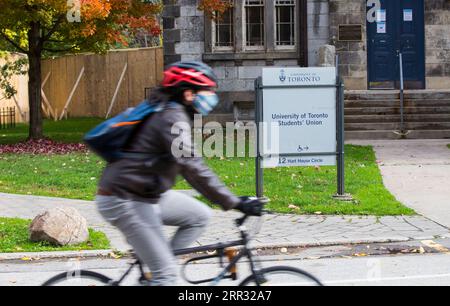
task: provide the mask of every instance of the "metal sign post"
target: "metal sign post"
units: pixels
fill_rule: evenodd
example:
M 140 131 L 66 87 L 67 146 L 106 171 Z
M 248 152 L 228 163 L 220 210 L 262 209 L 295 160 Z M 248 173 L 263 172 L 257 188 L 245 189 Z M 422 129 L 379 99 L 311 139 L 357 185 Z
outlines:
M 344 93 L 345 87 L 342 78 L 338 75 L 337 84 L 337 117 L 338 115 L 337 122 L 337 185 L 338 183 L 337 193 L 333 198 L 345 201 L 349 201 L 353 199 L 350 195 L 345 193 L 345 118 Z
M 257 129 L 257 145 L 256 154 L 257 152 L 256 159 L 256 194 L 258 198 L 262 199 L 264 196 L 264 171 L 262 166 L 261 145 L 261 131 L 260 124 L 262 121 L 262 88 L 263 90 L 262 83 L 262 77 L 260 77 L 255 80 L 256 105 L 256 112 L 255 116 Z
M 335 84 L 325 85 L 321 84 L 317 85 L 312 84 L 304 85 L 276 85 L 278 86 L 265 85 L 261 76 L 255 82 L 256 104 L 256 112 L 255 116 L 256 120 L 257 130 L 256 183 L 256 194 L 258 198 L 264 198 L 264 176 L 265 160 L 276 158 L 280 160 L 278 166 L 281 166 L 283 160 L 287 159 L 292 161 L 292 166 L 298 166 L 295 161 L 299 161 L 303 158 L 315 158 L 322 157 L 325 159 L 334 156 L 336 162 L 332 164 L 337 166 L 337 193 L 333 198 L 346 201 L 352 200 L 351 196 L 345 193 L 345 149 L 344 145 L 345 139 L 344 114 L 344 84 L 341 77 L 337 75 Z M 334 88 L 336 91 L 336 129 L 335 148 L 334 152 L 325 151 L 319 152 L 305 150 L 306 152 L 299 149 L 298 153 L 280 151 L 276 156 L 268 156 L 262 149 L 262 145 L 268 136 L 263 133 L 264 114 L 264 97 L 265 90 L 273 90 L 271 89 L 283 90 L 322 89 L 327 89 Z M 300 109 L 297 112 L 302 113 L 305 111 Z M 320 137 L 315 135 L 311 135 L 311 137 Z M 301 103 L 299 105 L 301 109 Z

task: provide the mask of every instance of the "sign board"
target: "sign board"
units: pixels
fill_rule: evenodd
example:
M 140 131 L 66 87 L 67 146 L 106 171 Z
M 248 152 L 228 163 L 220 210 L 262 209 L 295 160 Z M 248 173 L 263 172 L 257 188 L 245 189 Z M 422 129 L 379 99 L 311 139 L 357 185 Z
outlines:
M 377 33 L 380 34 L 385 34 L 387 33 L 386 22 L 377 22 Z
M 350 24 L 348 25 L 339 25 L 338 38 L 339 41 L 362 41 L 363 39 L 362 30 L 363 28 L 361 24 Z
M 403 18 L 405 22 L 409 22 L 413 21 L 413 9 L 404 9 L 403 14 Z
M 377 11 L 376 16 L 376 21 L 379 22 L 386 22 L 387 18 L 386 9 L 381 9 Z
M 336 67 L 327 67 L 325 68 L 263 68 L 262 84 L 263 88 L 262 97 L 262 122 L 268 127 L 261 132 L 261 154 L 264 158 L 262 165 L 266 168 L 289 166 L 315 166 L 336 165 L 336 122 L 337 118 L 336 107 L 337 96 L 336 87 Z

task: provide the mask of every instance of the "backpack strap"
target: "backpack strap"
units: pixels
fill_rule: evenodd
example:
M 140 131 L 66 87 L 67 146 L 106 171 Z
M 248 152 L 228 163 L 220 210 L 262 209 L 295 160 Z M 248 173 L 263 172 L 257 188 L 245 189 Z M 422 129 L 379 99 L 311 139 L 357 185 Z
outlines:
M 155 161 L 159 160 L 163 158 L 168 158 L 171 156 L 168 154 L 157 154 L 153 153 L 135 152 L 125 151 L 120 153 L 121 157 L 121 158 L 126 159 L 150 160 L 154 159 Z M 147 120 L 151 120 L 150 117 L 155 113 L 161 112 L 165 110 L 166 109 L 171 109 L 179 107 L 180 104 L 176 102 L 170 101 L 162 104 L 157 107 L 154 113 L 150 114 L 146 119 L 142 121 L 139 125 L 141 125 Z M 133 137 L 129 138 L 133 140 Z M 147 103 L 151 103 L 153 102 L 149 102 Z

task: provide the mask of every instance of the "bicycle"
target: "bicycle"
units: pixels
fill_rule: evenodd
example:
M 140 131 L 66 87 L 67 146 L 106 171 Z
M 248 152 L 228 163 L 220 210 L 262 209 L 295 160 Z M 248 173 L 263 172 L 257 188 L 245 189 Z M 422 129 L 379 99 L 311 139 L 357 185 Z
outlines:
M 195 256 L 184 263 L 181 275 L 184 280 L 190 284 L 197 285 L 209 283 L 211 286 L 218 285 L 222 280 L 230 279 L 233 281 L 238 281 L 237 263 L 243 258 L 247 258 L 252 274 L 239 283 L 239 286 L 266 286 L 279 285 L 281 280 L 284 282 L 280 285 L 286 284 L 292 286 L 296 285 L 305 286 L 323 286 L 321 282 L 315 277 L 307 272 L 299 269 L 287 266 L 276 266 L 265 268 L 258 268 L 259 263 L 255 259 L 254 251 L 248 246 L 252 238 L 244 224 L 250 216 L 246 215 L 235 221 L 240 233 L 241 239 L 236 241 L 229 242 L 190 248 L 174 251 L 175 256 L 189 255 L 201 253 L 207 253 L 207 255 Z M 75 281 L 76 285 L 87 286 L 105 285 L 108 286 L 120 286 L 131 273 L 135 267 L 138 267 L 141 274 L 139 281 L 144 284 L 149 278 L 145 272 L 143 264 L 136 258 L 127 271 L 118 280 L 114 280 L 106 276 L 96 272 L 83 270 L 62 273 L 52 278 L 43 284 L 43 286 L 68 285 L 72 286 L 71 282 Z M 188 266 L 195 262 L 213 259 L 214 258 L 219 258 L 220 268 L 223 268 L 222 272 L 216 277 L 202 280 L 192 280 L 187 277 L 186 272 Z M 229 263 L 224 268 L 224 258 L 228 259 Z M 84 280 L 88 282 L 85 284 L 80 283 Z M 260 228 L 262 218 L 260 218 L 259 226 Z M 207 252 L 215 251 L 211 255 Z

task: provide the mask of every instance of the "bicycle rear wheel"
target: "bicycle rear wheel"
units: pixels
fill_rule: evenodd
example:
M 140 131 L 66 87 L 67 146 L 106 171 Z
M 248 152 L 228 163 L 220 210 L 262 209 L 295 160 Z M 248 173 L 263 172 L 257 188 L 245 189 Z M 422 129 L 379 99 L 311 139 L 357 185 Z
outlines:
M 272 267 L 263 269 L 259 272 L 262 277 L 262 286 L 324 286 L 317 278 L 310 274 L 297 268 L 281 266 L 279 267 Z M 251 275 L 242 282 L 239 286 L 258 286 L 254 275 Z
M 113 280 L 101 274 L 95 272 L 82 270 L 80 271 L 74 271 L 70 272 L 62 273 L 52 278 L 43 284 L 42 286 L 78 286 L 85 287 L 108 286 L 112 286 Z

